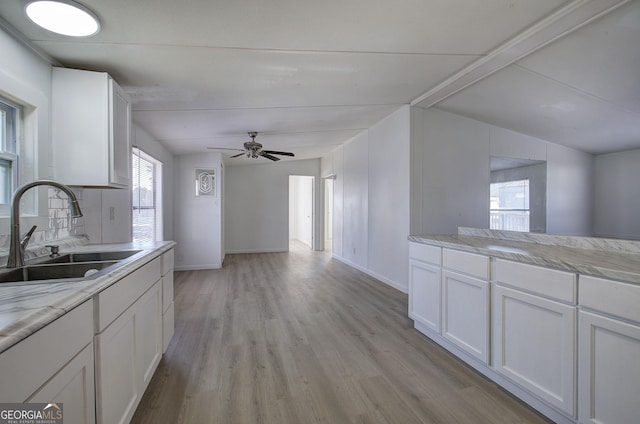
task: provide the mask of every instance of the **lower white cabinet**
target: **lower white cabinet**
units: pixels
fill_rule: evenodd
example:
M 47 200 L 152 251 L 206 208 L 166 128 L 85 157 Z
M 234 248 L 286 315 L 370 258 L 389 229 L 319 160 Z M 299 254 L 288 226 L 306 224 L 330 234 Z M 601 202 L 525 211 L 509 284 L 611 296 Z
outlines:
M 124 423 L 129 422 L 142 395 L 153 375 L 162 355 L 161 296 L 161 282 L 159 281 L 102 332 L 96 336 L 96 340 L 97 412 L 98 423 Z
M 455 345 L 486 364 L 489 364 L 490 341 L 489 337 L 490 309 L 490 299 L 489 282 L 444 269 L 442 273 L 442 336 Z
M 440 334 L 441 330 L 441 268 L 438 266 L 430 265 L 410 258 L 409 279 L 409 316 L 416 322 L 423 325 L 428 329 L 436 333 Z
M 94 346 L 91 342 L 84 349 L 32 396 L 26 402 L 45 403 L 55 402 L 63 404 L 63 422 L 83 424 L 95 423 L 94 365 Z
M 493 366 L 496 371 L 546 402 L 571 416 L 575 416 L 576 320 L 576 308 L 553 300 L 494 284 L 493 293 L 493 327 L 492 336 Z
M 579 417 L 581 423 L 608 424 L 634 424 L 640 422 L 640 326 L 586 312 L 580 310 L 579 319 L 580 323 L 579 332 L 580 347 L 578 380 L 579 392 Z
M 580 276 L 580 304 L 584 309 L 579 312 L 579 359 L 578 377 L 579 395 L 579 417 L 581 423 L 615 424 L 640 423 L 640 309 L 638 305 L 640 298 L 640 286 L 594 277 Z
M 162 307 L 163 339 L 163 352 L 166 351 L 173 336 L 174 332 L 174 250 L 172 249 L 162 255 L 162 280 L 163 284 L 162 295 Z
M 63 402 L 64 421 L 71 423 L 95 423 L 93 339 L 92 331 L 93 303 L 90 299 L 0 354 L 0 401 L 5 402 Z
M 409 297 L 408 314 L 414 321 L 414 325 L 419 331 L 440 334 L 441 330 L 441 272 L 442 248 L 414 242 L 409 242 Z
M 112 424 L 129 422 L 161 358 L 163 345 L 161 259 L 157 258 L 135 271 L 97 295 L 97 314 L 95 344 L 96 390 L 96 418 L 98 423 Z

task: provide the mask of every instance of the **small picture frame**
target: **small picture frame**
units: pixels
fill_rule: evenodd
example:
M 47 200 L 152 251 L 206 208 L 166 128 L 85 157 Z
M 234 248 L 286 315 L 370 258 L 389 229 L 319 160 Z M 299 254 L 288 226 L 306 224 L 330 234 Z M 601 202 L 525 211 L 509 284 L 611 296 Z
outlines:
M 195 193 L 196 197 L 203 196 L 216 196 L 216 173 L 215 169 L 195 169 Z

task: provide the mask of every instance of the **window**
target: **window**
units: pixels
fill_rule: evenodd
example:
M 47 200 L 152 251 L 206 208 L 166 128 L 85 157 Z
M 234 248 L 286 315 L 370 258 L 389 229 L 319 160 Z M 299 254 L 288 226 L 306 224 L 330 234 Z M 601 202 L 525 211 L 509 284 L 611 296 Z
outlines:
M 529 179 L 510 181 L 496 183 L 490 184 L 490 229 L 528 232 L 530 225 L 529 190 Z
M 17 182 L 17 153 L 18 124 L 20 109 L 3 98 L 0 98 L 0 204 L 7 205 L 10 203 L 12 194 Z
M 162 240 L 162 220 L 161 195 L 162 191 L 161 187 L 162 163 L 151 156 L 134 147 L 132 161 L 132 173 L 133 179 L 132 190 L 133 220 L 132 218 L 133 232 L 133 241 L 138 242 Z

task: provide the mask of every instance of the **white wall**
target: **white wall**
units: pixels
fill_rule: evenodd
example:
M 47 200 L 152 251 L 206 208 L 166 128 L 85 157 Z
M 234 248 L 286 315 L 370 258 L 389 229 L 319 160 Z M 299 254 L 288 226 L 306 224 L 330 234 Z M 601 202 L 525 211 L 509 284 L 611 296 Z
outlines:
M 640 149 L 629 151 L 599 155 L 595 159 L 594 215 L 594 232 L 596 236 L 635 239 L 640 239 Z
M 222 238 L 223 234 L 222 197 L 223 181 L 225 177 L 220 153 L 203 153 L 190 155 L 177 156 L 174 161 L 174 239 L 177 244 L 175 250 L 176 270 L 204 269 L 216 269 L 222 267 L 223 254 Z M 195 169 L 214 169 L 216 173 L 216 196 L 195 196 Z
M 259 163 L 248 165 L 234 165 L 226 168 L 225 189 L 225 249 L 227 253 L 288 251 L 289 211 L 289 175 L 305 175 L 315 177 L 315 201 L 316 207 L 315 220 L 314 249 L 321 250 L 322 242 L 319 222 L 322 215 L 319 208 L 321 204 L 319 183 L 320 179 L 320 159 Z
M 407 287 L 409 216 L 409 183 L 410 139 L 409 128 L 410 108 L 406 105 L 323 158 L 323 169 L 336 174 L 334 185 L 333 242 L 333 256 L 405 292 Z
M 592 155 L 477 121 L 434 108 L 427 109 L 413 108 L 411 116 L 412 170 L 411 233 L 416 234 L 455 234 L 459 226 L 487 228 L 489 221 L 490 156 L 514 157 L 547 161 L 547 232 L 559 234 L 591 235 L 592 178 L 593 160 Z
M 0 50 L 2 57 L 0 64 L 0 95 L 22 106 L 24 123 L 20 149 L 19 180 L 20 184 L 38 179 L 50 179 L 54 178 L 52 158 L 50 110 L 51 88 L 51 64 L 15 39 L 0 27 Z M 22 198 L 28 201 L 21 207 L 24 214 L 36 214 L 40 217 L 24 218 L 22 224 L 25 229 L 32 225 L 38 225 L 39 229 L 47 228 L 48 224 L 47 207 L 47 189 L 31 190 Z M 5 235 L 10 233 L 8 208 L 0 219 L 0 234 Z M 39 208 L 35 209 L 35 198 L 38 191 Z

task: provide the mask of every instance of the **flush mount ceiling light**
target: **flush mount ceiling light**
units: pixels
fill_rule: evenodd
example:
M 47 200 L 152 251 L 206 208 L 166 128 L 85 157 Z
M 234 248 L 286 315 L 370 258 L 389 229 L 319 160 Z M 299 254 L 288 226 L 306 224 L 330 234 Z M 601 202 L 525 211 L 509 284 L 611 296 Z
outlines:
M 100 27 L 99 21 L 96 15 L 87 8 L 82 5 L 71 0 L 38 0 L 27 3 L 25 9 L 26 15 L 36 24 L 52 32 L 68 36 L 79 37 L 85 37 L 93 35 L 99 31 Z

